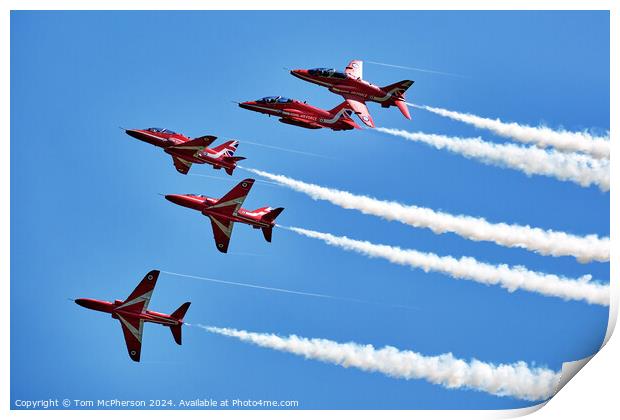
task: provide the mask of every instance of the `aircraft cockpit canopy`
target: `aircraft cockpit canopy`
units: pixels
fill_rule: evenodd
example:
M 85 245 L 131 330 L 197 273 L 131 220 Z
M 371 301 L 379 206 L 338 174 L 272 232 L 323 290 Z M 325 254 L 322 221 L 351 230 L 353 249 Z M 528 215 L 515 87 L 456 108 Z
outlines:
M 151 127 L 153 128 L 149 128 L 145 131 L 155 132 L 156 133 L 173 134 L 178 134 L 173 131 L 167 129 L 161 128 Z
M 344 79 L 348 76 L 344 73 L 339 72 L 335 69 L 325 68 L 315 68 L 313 69 L 309 69 L 308 72 L 311 75 L 316 76 L 336 78 Z
M 287 98 L 279 96 L 272 96 L 268 97 L 265 97 L 258 100 L 255 102 L 262 103 L 274 104 L 277 103 L 289 103 L 293 101 L 292 99 Z

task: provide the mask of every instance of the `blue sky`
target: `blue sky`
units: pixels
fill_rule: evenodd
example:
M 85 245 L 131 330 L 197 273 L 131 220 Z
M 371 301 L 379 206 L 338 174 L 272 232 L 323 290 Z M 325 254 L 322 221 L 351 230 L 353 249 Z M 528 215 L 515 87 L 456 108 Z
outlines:
M 355 58 L 462 74 L 463 78 L 366 65 L 364 78 L 382 86 L 407 78 L 416 82 L 407 94 L 410 101 L 533 125 L 604 131 L 609 129 L 609 13 L 603 12 L 12 12 L 11 26 L 11 399 L 91 399 L 210 398 L 295 399 L 305 409 L 482 409 L 523 407 L 531 403 L 470 390 L 449 390 L 421 381 L 406 381 L 320 363 L 186 328 L 183 347 L 175 345 L 168 330 L 151 324 L 145 328 L 142 364 L 130 362 L 117 321 L 79 307 L 66 298 L 124 299 L 148 270 L 155 269 L 379 302 L 375 305 L 329 300 L 220 285 L 162 274 L 150 308 L 169 313 L 186 300 L 192 301 L 187 322 L 411 349 L 427 355 L 451 352 L 457 357 L 497 363 L 526 362 L 559 370 L 561 363 L 591 355 L 600 345 L 607 325 L 607 308 L 482 285 L 373 260 L 277 229 L 270 245 L 248 226 L 237 226 L 227 256 L 216 251 L 208 219 L 167 202 L 158 193 L 200 193 L 220 197 L 235 183 L 207 166 L 195 166 L 190 173 L 219 176 L 222 180 L 176 174 L 167 154 L 125 135 L 117 126 L 137 128 L 162 126 L 193 136 L 211 134 L 240 140 L 239 155 L 248 157 L 245 165 L 340 189 L 440 210 L 575 233 L 609 235 L 609 194 L 570 183 L 494 167 L 372 131 L 338 132 L 300 129 L 242 109 L 230 102 L 272 95 L 290 96 L 327 109 L 339 104 L 340 97 L 290 76 L 283 68 L 342 67 Z M 445 255 L 470 256 L 493 263 L 520 264 L 534 270 L 576 277 L 589 273 L 601 281 L 609 280 L 609 264 L 580 264 L 572 258 L 543 257 L 528 251 L 469 241 L 452 234 L 441 235 L 345 210 L 280 187 L 257 183 L 244 206 L 284 206 L 280 223 Z M 420 110 L 412 110 L 413 121 L 406 121 L 397 109 L 368 105 L 378 126 L 462 136 L 478 135 L 499 143 L 506 140 Z M 282 152 L 249 144 L 243 140 L 323 155 L 318 157 Z M 354 33 L 342 29 L 354 21 Z M 390 22 L 386 31 L 377 22 Z

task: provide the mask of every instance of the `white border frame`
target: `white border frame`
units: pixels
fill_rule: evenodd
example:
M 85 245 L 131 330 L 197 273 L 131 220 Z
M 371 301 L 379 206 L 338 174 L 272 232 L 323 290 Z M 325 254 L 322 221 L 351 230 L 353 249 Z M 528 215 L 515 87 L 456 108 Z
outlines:
M 408 411 L 380 410 L 358 411 L 353 410 L 321 411 L 316 410 L 246 411 L 203 410 L 187 411 L 150 410 L 146 411 L 66 411 L 56 410 L 42 411 L 10 410 L 10 299 L 5 298 L 5 304 L 1 306 L 0 313 L 4 321 L 0 351 L 2 377 L 0 387 L 4 395 L 0 401 L 0 413 L 18 417 L 82 418 L 86 415 L 95 418 L 106 418 L 111 415 L 122 418 L 148 417 L 153 418 L 168 418 L 172 415 L 194 418 L 212 417 L 223 418 L 248 418 L 273 419 L 294 417 L 301 419 L 321 417 L 336 418 L 353 416 L 357 419 L 373 419 L 377 416 L 395 418 L 469 418 L 473 419 L 517 417 L 536 411 L 546 404 L 517 410 L 465 411 Z M 296 1 L 272 0 L 253 1 L 238 0 L 232 3 L 191 0 L 107 0 L 80 1 L 74 0 L 6 0 L 0 3 L 0 39 L 0 90 L 3 94 L 0 103 L 1 127 L 5 140 L 10 138 L 10 10 L 343 10 L 333 5 L 346 3 L 327 0 Z M 537 419 L 580 418 L 586 416 L 597 419 L 614 418 L 618 413 L 617 381 L 612 372 L 620 372 L 620 341 L 611 335 L 617 320 L 619 299 L 618 276 L 618 247 L 613 239 L 618 237 L 619 223 L 611 218 L 611 292 L 610 319 L 604 349 L 587 364 L 577 380 L 572 380 L 533 417 Z M 612 153 L 617 140 L 614 115 L 618 115 L 618 86 L 616 82 L 618 71 L 618 4 L 612 0 L 520 0 L 436 0 L 418 1 L 381 0 L 379 8 L 368 0 L 359 0 L 349 4 L 359 10 L 609 10 L 611 31 L 610 58 L 611 67 L 610 126 Z M 0 243 L 0 271 L 2 280 L 1 290 L 4 297 L 10 297 L 10 142 L 5 142 L 0 162 L 0 196 L 2 200 L 0 230 L 3 234 Z M 616 193 L 612 187 L 610 215 L 620 214 Z M 619 167 L 611 164 L 612 185 L 618 177 Z

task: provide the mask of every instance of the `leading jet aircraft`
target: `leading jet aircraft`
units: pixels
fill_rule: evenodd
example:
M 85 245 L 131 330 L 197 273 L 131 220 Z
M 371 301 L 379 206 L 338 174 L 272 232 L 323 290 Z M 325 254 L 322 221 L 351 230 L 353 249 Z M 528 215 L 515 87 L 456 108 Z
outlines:
M 150 322 L 169 327 L 176 343 L 182 345 L 182 331 L 183 319 L 191 303 L 187 302 L 183 304 L 170 315 L 147 310 L 148 306 L 160 272 L 156 269 L 147 274 L 125 301 L 119 300 L 112 302 L 83 298 L 76 299 L 74 303 L 89 309 L 111 314 L 112 318 L 119 320 L 122 328 L 128 352 L 131 359 L 136 362 L 140 361 L 144 322 Z
M 213 148 L 208 147 L 218 137 L 212 136 L 204 136 L 192 139 L 183 135 L 167 129 L 157 128 L 148 128 L 146 129 L 128 129 L 124 131 L 130 136 L 161 148 L 172 157 L 174 165 L 178 172 L 184 174 L 188 173 L 193 163 L 201 164 L 206 163 L 212 165 L 214 169 L 225 169 L 226 173 L 232 175 L 238 161 L 245 159 L 244 157 L 237 157 L 233 155 L 237 148 L 239 142 L 235 140 L 228 141 L 220 145 Z
M 347 102 L 344 102 L 331 110 L 327 111 L 310 105 L 304 102 L 279 96 L 270 96 L 254 101 L 250 101 L 239 103 L 239 107 L 269 115 L 280 116 L 280 122 L 310 129 L 330 128 L 335 131 L 358 129 L 360 128 L 350 116 L 352 112 Z
M 375 126 L 366 105 L 366 101 L 377 102 L 383 107 L 396 106 L 407 119 L 412 119 L 405 101 L 404 93 L 414 82 L 410 80 L 406 80 L 383 87 L 376 86 L 362 79 L 363 75 L 363 60 L 352 60 L 342 73 L 333 69 L 323 68 L 290 70 L 292 75 L 306 81 L 326 87 L 332 92 L 341 95 L 353 110 L 365 124 L 371 127 Z
M 212 226 L 215 243 L 218 250 L 223 253 L 227 252 L 233 228 L 235 222 L 247 224 L 256 229 L 262 229 L 265 240 L 271 242 L 273 228 L 275 224 L 275 220 L 284 209 L 282 207 L 274 209 L 268 207 L 264 207 L 251 211 L 241 208 L 243 203 L 254 183 L 255 179 L 245 179 L 226 194 L 220 199 L 211 198 L 203 195 L 187 194 L 178 194 L 166 195 L 165 198 L 175 204 L 199 211 L 204 215 L 210 218 Z

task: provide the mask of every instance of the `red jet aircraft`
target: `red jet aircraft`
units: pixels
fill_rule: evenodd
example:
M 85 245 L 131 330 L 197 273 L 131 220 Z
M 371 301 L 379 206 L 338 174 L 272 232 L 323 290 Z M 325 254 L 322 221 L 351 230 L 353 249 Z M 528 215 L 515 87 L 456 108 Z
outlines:
M 271 243 L 272 235 L 272 230 L 275 225 L 275 219 L 284 209 L 280 207 L 275 209 L 264 207 L 251 211 L 246 210 L 241 207 L 255 180 L 246 178 L 220 199 L 211 198 L 206 196 L 190 194 L 176 195 L 166 195 L 165 198 L 173 203 L 199 211 L 210 218 L 217 249 L 223 253 L 227 252 L 233 228 L 235 222 L 247 224 L 256 229 L 261 229 L 266 240 Z
M 350 130 L 356 128 L 360 128 L 350 117 L 352 112 L 347 102 L 344 102 L 333 109 L 329 111 L 315 107 L 300 101 L 279 96 L 273 96 L 264 98 L 254 101 L 249 101 L 238 104 L 240 107 L 246 109 L 270 115 L 280 116 L 279 122 L 311 129 L 329 128 L 335 131 L 346 130 Z
M 212 136 L 205 136 L 192 139 L 183 135 L 166 129 L 156 128 L 150 128 L 146 129 L 130 129 L 124 130 L 127 134 L 142 141 L 146 142 L 159 147 L 172 156 L 173 162 L 177 171 L 183 174 L 187 174 L 191 167 L 192 163 L 196 163 L 201 164 L 206 163 L 212 165 L 214 169 L 218 169 L 224 168 L 229 175 L 232 175 L 238 161 L 245 159 L 244 157 L 237 157 L 233 156 L 239 142 L 234 140 L 226 142 L 211 149 L 207 147 L 218 137 Z
M 383 87 L 376 86 L 362 79 L 363 60 L 352 60 L 342 73 L 333 69 L 323 68 L 290 70 L 291 74 L 303 80 L 326 87 L 332 92 L 343 96 L 347 103 L 366 125 L 374 128 L 374 123 L 365 102 L 370 101 L 379 103 L 384 107 L 397 106 L 407 119 L 412 119 L 405 101 L 404 92 L 415 82 L 407 80 Z
M 128 352 L 131 359 L 136 362 L 140 361 L 143 330 L 144 322 L 150 322 L 170 327 L 174 339 L 177 344 L 182 345 L 182 331 L 183 319 L 191 303 L 186 302 L 170 315 L 147 310 L 159 274 L 159 270 L 153 270 L 147 274 L 125 301 L 117 300 L 113 302 L 82 298 L 76 299 L 75 303 L 86 308 L 111 314 L 112 318 L 119 320 L 122 328 Z

